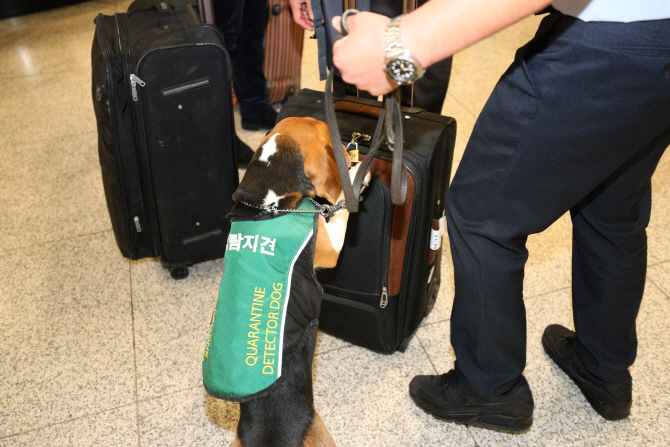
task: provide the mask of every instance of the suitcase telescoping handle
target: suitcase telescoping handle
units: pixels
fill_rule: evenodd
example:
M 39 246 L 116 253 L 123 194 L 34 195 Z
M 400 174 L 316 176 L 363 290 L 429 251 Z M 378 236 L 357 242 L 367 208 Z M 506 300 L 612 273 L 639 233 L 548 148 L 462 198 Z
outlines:
M 385 140 L 393 154 L 391 188 L 392 204 L 401 205 L 405 202 L 407 190 L 407 173 L 403 161 L 403 135 L 402 118 L 399 99 L 400 93 L 398 89 L 384 96 L 383 105 L 377 124 L 370 148 L 357 173 L 352 183 L 349 177 L 345 158 L 343 152 L 336 149 L 337 142 L 341 140 L 334 104 L 332 84 L 335 70 L 334 68 L 329 72 L 326 82 L 325 96 L 324 100 L 326 120 L 328 126 L 345 198 L 346 206 L 349 212 L 358 212 L 360 193 L 364 178 L 369 170 L 376 152 Z M 345 23 L 347 17 L 359 12 L 355 10 L 348 10 L 343 13 L 341 27 L 344 36 L 349 33 Z
M 215 22 L 214 17 L 214 13 L 213 4 L 212 0 L 197 0 L 197 4 L 200 21 L 205 24 L 213 25 Z

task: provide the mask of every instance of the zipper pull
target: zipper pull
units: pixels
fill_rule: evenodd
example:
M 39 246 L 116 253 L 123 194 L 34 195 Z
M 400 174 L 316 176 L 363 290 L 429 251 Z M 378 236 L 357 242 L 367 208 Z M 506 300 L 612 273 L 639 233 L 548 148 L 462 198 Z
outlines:
M 380 304 L 380 308 L 384 309 L 385 308 L 387 307 L 388 303 L 388 292 L 386 287 L 383 287 L 382 292 L 382 294 Z
M 136 226 L 136 230 L 139 234 L 142 230 L 142 226 L 141 228 L 140 220 L 138 216 L 135 216 L 134 218 L 135 228 Z
M 361 141 L 366 142 L 370 141 L 373 138 L 369 135 L 360 133 L 361 132 L 354 132 L 352 135 L 352 143 L 353 141 L 357 142 Z
M 143 81 L 138 77 L 134 74 L 130 74 L 130 80 L 132 92 L 133 101 L 138 101 L 138 97 L 137 84 L 139 84 L 142 88 L 146 85 L 144 81 Z

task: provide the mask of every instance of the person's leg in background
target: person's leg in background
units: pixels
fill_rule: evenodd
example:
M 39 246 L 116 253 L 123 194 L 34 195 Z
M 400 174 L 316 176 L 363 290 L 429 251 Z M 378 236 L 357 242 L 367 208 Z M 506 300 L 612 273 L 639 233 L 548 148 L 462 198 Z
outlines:
M 269 94 L 263 69 L 264 59 L 264 43 L 269 14 L 269 7 L 268 0 L 215 0 L 214 5 L 214 12 L 216 23 L 224 35 L 224 43 L 231 58 L 233 70 L 233 84 L 240 108 L 242 119 L 242 127 L 249 130 L 270 129 L 274 126 L 277 115 L 269 101 Z
M 233 83 L 242 118 L 242 127 L 246 129 L 271 129 L 274 125 L 277 114 L 269 102 L 269 94 L 263 69 L 265 32 L 269 15 L 269 9 L 268 0 L 215 0 L 213 4 L 216 24 L 220 29 L 224 37 L 224 44 L 231 58 L 233 74 Z M 254 154 L 253 150 L 236 136 L 235 141 L 236 157 L 239 163 L 248 163 Z
M 516 60 L 495 88 L 478 120 L 449 192 L 447 207 L 456 289 L 451 322 L 451 341 L 457 358 L 456 373 L 445 376 L 419 376 L 412 381 L 410 392 L 420 406 L 445 419 L 459 421 L 454 415 L 464 410 L 463 396 L 484 400 L 480 409 L 468 408 L 480 416 L 479 425 L 519 432 L 531 425 L 521 417 L 532 413 L 532 397 L 522 373 L 525 367 L 526 346 L 525 311 L 523 300 L 523 273 L 528 254 L 525 247 L 527 236 L 544 230 L 564 213 L 576 207 L 587 196 L 633 158 L 644 152 L 649 142 L 663 133 L 670 125 L 670 80 L 665 71 L 670 55 L 654 59 L 636 52 L 625 53 L 619 44 L 622 38 L 632 46 L 668 33 L 670 22 L 660 25 L 665 31 L 642 24 L 587 23 L 555 13 L 544 19 L 535 38 L 518 52 Z M 639 292 L 629 290 L 624 294 L 631 304 L 639 300 Z M 519 424 L 492 417 L 501 415 L 521 418 Z M 654 167 L 650 170 L 641 174 L 645 178 L 650 177 Z M 585 233 L 578 229 L 578 238 Z

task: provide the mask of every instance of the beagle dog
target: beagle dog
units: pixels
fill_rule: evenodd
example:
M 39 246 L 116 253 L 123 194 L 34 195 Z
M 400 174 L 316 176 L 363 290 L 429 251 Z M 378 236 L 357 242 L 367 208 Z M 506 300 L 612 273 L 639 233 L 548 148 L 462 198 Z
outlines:
M 276 206 L 279 210 L 292 209 L 303 198 L 322 197 L 333 205 L 343 200 L 344 196 L 327 124 L 313 118 L 303 118 L 291 117 L 282 120 L 262 140 L 260 146 L 249 164 L 242 181 L 233 196 L 233 200 L 259 206 Z M 314 268 L 334 268 L 343 245 L 349 213 L 345 208 L 338 212 L 327 221 L 321 216 L 317 233 Z M 358 165 L 351 168 L 350 158 L 345 146 L 341 144 L 350 172 L 350 179 L 354 178 Z
M 283 360 L 275 382 L 257 387 L 240 394 L 218 392 L 205 380 L 205 388 L 213 396 L 240 403 L 240 417 L 232 447 L 337 447 L 314 407 L 312 384 L 312 365 L 316 340 L 317 320 L 323 293 L 313 269 L 334 267 L 343 245 L 349 213 L 342 205 L 344 196 L 333 150 L 343 150 L 349 167 L 351 163 L 345 147 L 339 141 L 333 149 L 327 124 L 312 118 L 286 118 L 264 137 L 233 197 L 236 203 L 228 217 L 234 222 L 255 222 L 259 220 L 276 228 L 284 217 L 273 219 L 306 208 L 318 210 L 310 217 L 294 214 L 291 219 L 302 219 L 310 233 L 291 263 L 289 287 L 272 285 L 268 290 L 286 292 L 286 332 L 294 335 L 284 335 Z M 249 324 L 248 304 L 243 313 L 245 327 L 240 331 L 243 342 L 254 346 L 246 346 L 246 365 L 260 363 L 266 364 L 263 371 L 277 367 L 274 358 L 268 358 L 268 349 L 274 349 L 276 337 L 263 334 L 264 323 L 260 324 L 260 335 L 254 335 L 254 323 Z M 212 323 L 214 335 L 215 318 L 227 318 L 232 313 L 219 307 L 226 294 L 241 287 L 236 277 L 228 280 L 234 285 L 224 290 L 229 252 L 224 259 L 224 278 Z M 341 203 L 339 208 L 330 208 L 326 216 L 318 213 L 319 208 L 306 202 L 318 196 L 333 204 Z M 218 370 L 205 372 L 205 357 L 212 356 L 209 341 L 203 359 L 203 374 L 217 374 Z M 236 376 L 246 380 L 248 368 L 242 363 Z M 230 360 L 222 356 L 217 370 L 229 368 Z M 265 345 L 265 357 L 259 354 L 257 361 L 253 354 L 262 350 Z M 277 232 L 292 232 L 290 224 Z M 359 165 L 349 171 L 352 180 Z M 268 328 L 277 326 L 268 320 Z

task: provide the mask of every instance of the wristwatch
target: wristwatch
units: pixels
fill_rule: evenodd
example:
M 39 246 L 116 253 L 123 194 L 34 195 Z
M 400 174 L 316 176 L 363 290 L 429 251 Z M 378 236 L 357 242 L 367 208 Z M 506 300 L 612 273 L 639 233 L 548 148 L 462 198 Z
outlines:
M 422 77 L 424 73 L 422 66 L 411 54 L 408 50 L 403 47 L 400 35 L 400 21 L 404 16 L 403 14 L 392 19 L 386 26 L 384 35 L 385 51 L 385 56 L 384 69 L 387 75 L 395 82 L 402 85 L 410 84 Z

